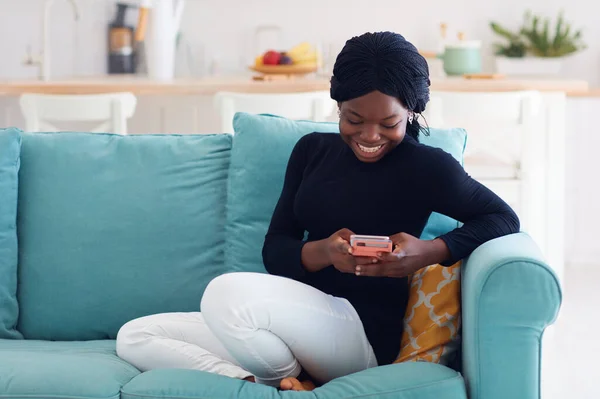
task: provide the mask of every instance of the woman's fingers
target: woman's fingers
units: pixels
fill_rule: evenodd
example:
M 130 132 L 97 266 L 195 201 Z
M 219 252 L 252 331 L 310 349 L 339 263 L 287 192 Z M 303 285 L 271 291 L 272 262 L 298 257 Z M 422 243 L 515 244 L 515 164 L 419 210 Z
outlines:
M 379 259 L 372 257 L 355 256 L 354 259 L 356 265 L 371 265 L 379 262 Z
M 383 277 L 393 277 L 397 278 L 401 277 L 405 277 L 410 273 L 404 265 L 397 263 L 377 263 L 379 264 L 363 265 L 357 265 L 355 268 L 355 275 L 360 276 Z
M 367 265 L 357 265 L 355 268 L 355 275 L 360 276 L 373 276 L 371 277 L 381 276 L 385 275 L 385 265 L 379 264 L 369 264 Z
M 397 271 L 396 269 L 402 269 L 401 262 L 405 255 L 405 254 L 401 247 L 396 247 L 392 253 L 379 253 L 377 258 L 364 258 L 368 261 L 358 262 L 355 268 L 355 275 L 360 276 L 368 276 L 379 277 L 381 276 L 396 277 Z
M 397 262 L 402 260 L 403 259 L 405 255 L 405 251 L 399 246 L 397 246 L 392 253 L 380 253 L 379 256 L 382 262 Z
M 346 228 L 339 230 L 337 233 L 339 237 L 348 242 L 350 241 L 350 238 L 354 233 L 350 230 Z
M 389 253 L 385 253 L 387 254 L 382 254 L 380 258 L 381 260 L 381 262 L 395 262 L 399 261 L 399 256 L 398 258 L 397 254 Z
M 337 243 L 336 246 L 339 252 L 345 254 L 352 254 L 352 249 L 348 241 L 347 241 L 341 237 L 338 237 Z
M 372 265 L 378 260 L 374 258 L 360 257 L 353 256 L 350 254 L 341 254 L 341 257 L 340 257 L 336 267 L 339 270 L 343 272 L 356 274 L 356 267 L 367 265 Z
M 348 254 L 352 254 L 352 249 L 350 245 L 350 238 L 354 233 L 350 230 L 345 228 L 343 229 L 342 229 L 337 232 L 338 238 L 338 249 L 341 253 Z
M 405 254 L 404 246 L 402 243 L 399 243 L 395 244 L 393 249 L 392 254 L 397 256 L 398 257 L 404 256 Z

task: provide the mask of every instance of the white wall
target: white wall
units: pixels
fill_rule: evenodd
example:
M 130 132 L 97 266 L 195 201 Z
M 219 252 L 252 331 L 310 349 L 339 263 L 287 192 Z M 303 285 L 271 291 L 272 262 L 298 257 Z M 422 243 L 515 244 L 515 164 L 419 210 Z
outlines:
M 508 26 L 518 26 L 527 7 L 543 15 L 555 16 L 559 9 L 565 9 L 567 18 L 583 29 L 590 49 L 571 58 L 565 67 L 564 76 L 587 79 L 595 86 L 600 82 L 600 27 L 597 21 L 600 10 L 600 2 L 588 0 L 424 0 L 420 1 L 390 0 L 187 0 L 187 8 L 182 24 L 182 31 L 198 58 L 205 58 L 204 68 L 215 58 L 219 58 L 222 71 L 241 70 L 253 56 L 252 45 L 255 26 L 262 24 L 277 24 L 284 29 L 284 48 L 304 40 L 323 43 L 326 51 L 330 44 L 338 49 L 349 36 L 371 30 L 393 30 L 403 34 L 421 48 L 432 48 L 438 35 L 440 22 L 447 22 L 453 33 L 461 29 L 471 38 L 479 38 L 485 41 L 484 64 L 487 70 L 494 69 L 490 45 L 495 39 L 488 26 L 491 18 Z M 82 13 L 80 24 L 73 23 L 69 4 L 63 0 L 56 0 L 52 15 L 52 50 L 55 55 L 52 68 L 59 75 L 96 75 L 104 72 L 106 67 L 105 51 L 108 21 L 114 17 L 114 0 L 78 0 Z M 2 59 L 0 66 L 0 78 L 36 76 L 34 69 L 23 67 L 21 63 L 27 45 L 31 44 L 37 52 L 40 48 L 42 4 L 44 0 L 0 0 L 0 52 Z

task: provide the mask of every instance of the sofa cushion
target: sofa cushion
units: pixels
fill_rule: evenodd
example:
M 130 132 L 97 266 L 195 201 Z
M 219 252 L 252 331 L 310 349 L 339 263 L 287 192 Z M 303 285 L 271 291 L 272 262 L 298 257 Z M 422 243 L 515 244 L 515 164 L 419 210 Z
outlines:
M 312 394 L 293 392 L 281 392 L 274 388 L 193 370 L 184 370 L 166 369 L 150 371 L 139 375 L 122 388 L 122 399 L 151 399 L 164 398 L 175 399 L 179 398 L 192 399 L 248 398 L 265 399 L 311 397 L 321 399 L 379 398 L 384 399 L 466 399 L 465 385 L 461 375 L 452 370 L 440 365 L 422 362 L 399 364 L 374 368 L 358 373 L 337 379 L 315 390 Z
M 0 338 L 8 339 L 21 338 L 15 329 L 18 317 L 17 288 L 17 263 L 18 251 L 16 221 L 18 188 L 18 176 L 21 140 L 20 131 L 16 129 L 0 129 L 0 255 Z
M 461 375 L 452 369 L 437 364 L 424 362 L 410 362 L 373 368 L 351 375 L 339 378 L 320 388 L 320 392 L 316 395 L 318 399 L 334 399 L 338 398 L 351 399 L 365 398 L 390 399 L 466 399 L 466 389 L 464 381 Z
M 228 267 L 238 271 L 264 271 L 261 253 L 264 239 L 272 214 L 281 192 L 287 163 L 293 147 L 302 136 L 312 132 L 339 133 L 338 123 L 319 123 L 303 121 L 295 121 L 270 115 L 253 115 L 239 112 L 234 118 L 234 135 L 228 186 L 225 260 Z M 430 129 L 430 135 L 421 134 L 421 143 L 444 149 L 462 163 L 467 134 L 461 129 Z M 425 239 L 431 239 L 447 232 L 457 226 L 457 221 L 436 213 L 431 216 L 421 237 Z
M 442 149 L 451 155 L 463 165 L 464 163 L 464 152 L 467 141 L 467 134 L 465 130 L 460 128 L 443 129 L 429 128 L 429 134 L 420 134 L 419 141 L 424 144 Z M 442 235 L 455 228 L 458 227 L 458 223 L 453 219 L 447 216 L 434 212 L 430 217 L 426 226 L 421 235 L 420 239 L 430 240 Z
M 179 398 L 192 399 L 252 398 L 269 399 L 279 398 L 278 390 L 265 385 L 261 385 L 210 373 L 195 370 L 183 369 L 157 369 L 141 373 L 122 388 L 121 399 L 155 399 L 164 398 L 175 399 Z
M 235 133 L 233 140 L 228 186 L 225 260 L 227 266 L 235 271 L 265 272 L 261 252 L 264 239 L 271 217 L 282 188 L 287 162 L 295 143 L 303 136 L 314 131 L 338 133 L 338 125 L 333 123 L 319 123 L 304 121 L 293 121 L 285 118 L 268 115 L 255 115 L 243 113 L 236 113 L 233 123 Z
M 410 361 L 425 361 L 448 365 L 455 360 L 456 353 L 460 345 L 461 302 L 460 293 L 460 273 L 462 260 L 447 268 L 439 264 L 431 265 L 423 268 L 409 276 L 410 282 L 409 297 L 403 322 L 404 326 L 402 336 L 400 351 L 395 363 Z
M 114 341 L 64 342 L 13 340 L 0 340 L 0 398 L 12 398 L 25 397 L 30 399 L 65 398 L 89 399 L 120 398 L 120 389 L 140 372 L 116 356 Z
M 20 304 L 19 330 L 29 339 L 66 340 L 85 340 L 114 338 L 124 322 L 144 315 L 174 311 L 197 311 L 205 287 L 212 278 L 223 273 L 223 256 L 226 188 L 231 142 L 231 135 L 157 135 L 129 136 L 77 133 L 36 133 L 23 135 L 18 212 L 19 249 L 20 254 L 18 299 Z

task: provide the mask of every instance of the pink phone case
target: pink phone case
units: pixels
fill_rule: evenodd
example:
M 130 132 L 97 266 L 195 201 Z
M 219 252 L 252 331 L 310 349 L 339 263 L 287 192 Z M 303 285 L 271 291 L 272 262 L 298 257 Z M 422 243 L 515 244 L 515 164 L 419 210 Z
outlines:
M 351 244 L 353 251 L 353 256 L 375 256 L 379 253 L 387 253 L 392 252 L 392 242 L 389 237 L 381 236 L 363 236 L 355 235 L 351 237 Z

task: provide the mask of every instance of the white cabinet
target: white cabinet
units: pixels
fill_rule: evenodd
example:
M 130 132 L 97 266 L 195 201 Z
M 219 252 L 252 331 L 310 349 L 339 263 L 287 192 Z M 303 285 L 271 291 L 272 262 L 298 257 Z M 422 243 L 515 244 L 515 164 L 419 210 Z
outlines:
M 471 175 L 500 196 L 515 209 L 520 218 L 522 230 L 530 234 L 539 245 L 548 262 L 562 280 L 564 267 L 565 175 L 565 128 L 566 98 L 564 93 L 512 92 L 481 93 L 473 92 L 433 92 L 431 103 L 425 116 L 432 127 L 464 127 L 469 134 L 465 154 L 465 168 Z

